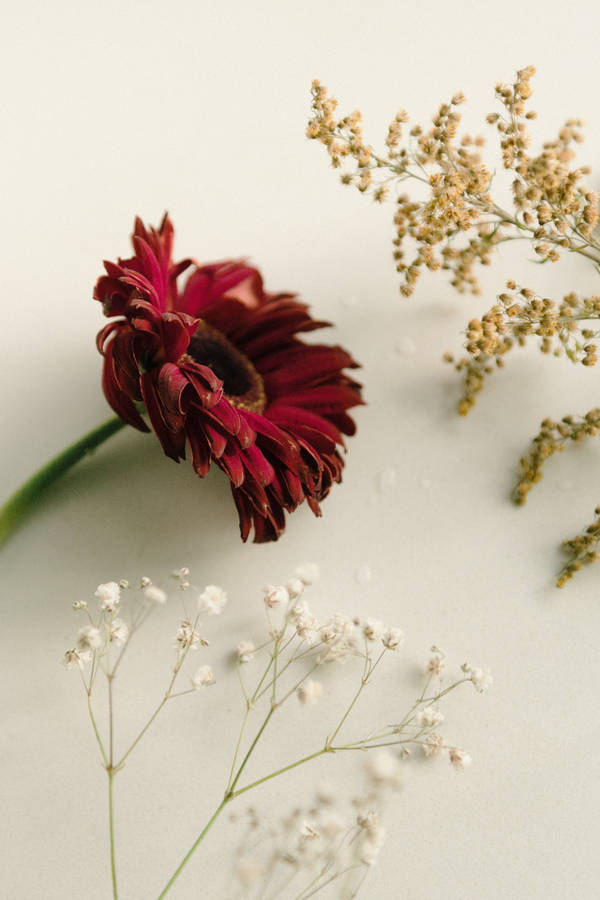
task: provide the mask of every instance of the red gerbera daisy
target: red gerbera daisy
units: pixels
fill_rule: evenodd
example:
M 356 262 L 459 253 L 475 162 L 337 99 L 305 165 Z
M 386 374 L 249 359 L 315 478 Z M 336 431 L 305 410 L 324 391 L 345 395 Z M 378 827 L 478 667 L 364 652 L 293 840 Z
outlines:
M 312 319 L 306 306 L 290 294 L 266 294 L 259 272 L 242 261 L 228 261 L 200 266 L 190 259 L 172 263 L 173 225 L 166 215 L 159 229 L 147 228 L 136 218 L 132 258 L 105 263 L 106 273 L 98 279 L 94 293 L 109 317 L 119 316 L 99 332 L 97 344 L 104 357 L 103 386 L 108 402 L 123 420 L 145 432 L 149 430 L 135 405 L 142 400 L 152 426 L 166 454 L 177 462 L 183 458 L 188 444 L 196 474 L 206 476 L 213 461 L 228 475 L 239 515 L 242 540 L 246 540 L 253 524 L 255 542 L 277 540 L 285 526 L 284 510 L 292 511 L 305 499 L 315 514 L 320 515 L 319 501 L 327 495 L 333 483 L 341 481 L 343 436 L 355 433 L 355 424 L 346 411 L 361 403 L 360 385 L 342 371 L 358 367 L 350 355 L 339 346 L 304 343 L 296 336 L 330 324 Z M 177 284 L 180 274 L 192 270 L 183 287 Z

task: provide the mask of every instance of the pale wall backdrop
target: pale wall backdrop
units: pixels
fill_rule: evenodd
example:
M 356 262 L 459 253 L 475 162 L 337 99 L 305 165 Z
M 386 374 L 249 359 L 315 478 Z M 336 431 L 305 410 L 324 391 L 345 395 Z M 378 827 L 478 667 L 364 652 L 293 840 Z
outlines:
M 388 842 L 362 896 L 379 900 L 475 900 L 592 898 L 597 895 L 600 718 L 597 705 L 600 566 L 559 593 L 552 585 L 560 541 L 587 523 L 600 496 L 600 447 L 590 443 L 555 460 L 523 511 L 508 502 L 516 461 L 542 417 L 586 410 L 598 402 L 597 374 L 523 352 L 489 386 L 467 421 L 453 414 L 459 386 L 440 354 L 460 348 L 465 320 L 490 305 L 509 274 L 556 296 L 563 290 L 595 291 L 594 272 L 571 261 L 536 269 L 518 252 L 499 253 L 480 300 L 455 297 L 440 277 L 424 279 L 410 302 L 400 300 L 391 257 L 391 207 L 380 208 L 337 184 L 321 148 L 304 140 L 311 78 L 318 77 L 336 93 L 345 109 L 363 108 L 368 140 L 382 142 L 387 123 L 399 106 L 424 123 L 439 103 L 460 88 L 469 96 L 464 118 L 474 131 L 493 107 L 493 85 L 533 62 L 537 137 L 552 136 L 567 116 L 582 116 L 590 123 L 581 159 L 594 165 L 600 156 L 597 57 L 600 16 L 596 2 L 333 2 L 24 2 L 2 8 L 1 280 L 2 448 L 1 494 L 7 495 L 42 462 L 109 414 L 99 383 L 101 362 L 93 343 L 103 317 L 90 295 L 102 259 L 124 254 L 135 213 L 156 224 L 166 208 L 176 224 L 178 253 L 207 260 L 246 254 L 262 268 L 268 289 L 293 289 L 338 326 L 332 336 L 360 359 L 368 406 L 358 412 L 359 434 L 351 442 L 343 485 L 326 501 L 322 521 L 300 509 L 277 546 L 241 546 L 227 486 L 220 476 L 198 483 L 189 467 L 171 464 L 152 437 L 123 432 L 63 480 L 1 554 L 2 896 L 50 900 L 72 896 L 101 900 L 109 896 L 103 779 L 76 679 L 59 664 L 77 626 L 69 604 L 90 596 L 99 581 L 147 574 L 158 580 L 185 563 L 199 583 L 221 582 L 232 598 L 210 652 L 222 684 L 207 699 L 170 711 L 122 778 L 118 815 L 124 899 L 151 898 L 214 804 L 240 707 L 235 680 L 225 667 L 223 647 L 258 630 L 260 587 L 312 559 L 324 572 L 315 596 L 326 610 L 367 611 L 406 630 L 406 678 L 387 693 L 403 704 L 413 690 L 412 673 L 435 641 L 457 666 L 465 659 L 491 667 L 496 682 L 488 697 L 469 691 L 448 705 L 448 733 L 474 756 L 472 768 L 461 775 L 445 764 L 416 765 L 388 815 Z M 173 898 L 218 897 L 231 842 L 224 821 L 178 885 Z M 324 766 L 266 789 L 251 800 L 265 815 L 287 810 L 336 767 Z M 177 607 L 149 626 L 144 694 L 162 687 Z M 280 734 L 266 752 L 273 766 L 293 752 L 296 736 Z M 122 690 L 123 715 L 139 715 L 150 705 Z M 379 476 L 391 467 L 397 484 L 381 493 Z

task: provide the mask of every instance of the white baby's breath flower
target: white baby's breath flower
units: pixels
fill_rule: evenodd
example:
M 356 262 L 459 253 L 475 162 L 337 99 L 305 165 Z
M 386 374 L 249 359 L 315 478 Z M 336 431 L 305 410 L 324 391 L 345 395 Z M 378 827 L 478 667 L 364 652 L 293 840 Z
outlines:
M 87 608 L 87 602 L 82 600 L 83 601 L 74 601 L 72 604 L 72 609 L 76 611 L 78 611 L 83 610 Z
M 289 602 L 289 595 L 286 588 L 283 586 L 278 586 L 268 585 L 263 589 L 264 593 L 264 599 L 265 605 L 269 608 L 274 608 Z
M 63 664 L 66 669 L 70 670 L 83 667 L 84 662 L 88 660 L 90 655 L 89 652 L 84 651 L 80 652 L 74 648 L 65 652 L 63 659 Z
M 445 663 L 443 658 L 440 654 L 436 654 L 429 659 L 426 668 L 427 674 L 432 675 L 439 676 L 442 672 L 445 667 Z
M 108 631 L 109 641 L 114 643 L 118 646 L 124 644 L 128 637 L 129 633 L 129 629 L 126 623 L 121 619 L 117 617 L 110 622 L 108 626 Z
M 314 563 L 306 563 L 296 568 L 295 575 L 302 581 L 304 585 L 310 585 L 317 581 L 320 575 L 320 571 L 318 565 Z
M 90 624 L 85 626 L 79 630 L 78 634 L 77 649 L 78 653 L 95 651 L 101 647 L 103 643 L 101 632 L 98 628 Z
M 385 836 L 385 830 L 380 823 L 377 812 L 373 811 L 363 816 L 358 816 L 357 823 L 361 829 L 361 834 L 357 849 L 357 854 L 360 861 L 364 864 L 370 866 L 374 864 L 384 842 Z
M 318 805 L 327 807 L 335 803 L 337 796 L 336 788 L 330 782 L 323 782 L 318 787 L 315 793 L 315 797 Z
M 327 653 L 318 660 L 322 663 L 343 662 L 351 655 L 361 652 L 361 644 L 357 635 L 355 622 L 346 615 L 339 613 L 331 617 L 327 623 L 319 632 L 320 641 L 329 648 Z
M 365 770 L 368 777 L 374 785 L 379 786 L 399 787 L 402 781 L 402 774 L 400 762 L 396 756 L 388 750 L 384 748 L 369 754 L 365 766 Z
M 191 680 L 194 690 L 200 690 L 204 687 L 215 684 L 215 679 L 211 667 L 208 665 L 204 665 L 197 670 Z
M 240 641 L 237 646 L 236 653 L 237 661 L 241 664 L 250 663 L 254 658 L 255 645 L 250 641 Z
M 166 604 L 167 600 L 167 595 L 163 589 L 149 583 L 143 590 L 144 597 L 151 603 L 162 605 Z
M 346 823 L 340 815 L 334 812 L 327 812 L 326 814 L 321 816 L 319 820 L 319 830 L 328 841 L 333 841 L 346 829 Z
M 367 618 L 363 626 L 363 634 L 368 641 L 375 641 L 382 636 L 384 629 L 384 625 L 380 620 L 369 618 Z
M 309 613 L 309 609 L 305 600 L 295 604 L 289 609 L 288 616 L 289 621 L 293 624 L 296 624 L 301 618 Z
M 226 593 L 222 587 L 212 584 L 206 586 L 204 590 L 200 595 L 198 599 L 198 611 L 210 615 L 220 615 L 227 602 L 228 598 Z
M 302 704 L 307 705 L 315 704 L 323 692 L 323 685 L 318 681 L 309 679 L 298 688 L 297 693 L 298 698 Z
M 189 620 L 185 619 L 181 623 L 176 635 L 176 646 L 182 651 L 189 649 L 197 649 L 197 647 L 200 642 L 200 635 Z
M 101 609 L 107 612 L 113 612 L 119 604 L 120 600 L 120 586 L 115 581 L 98 585 L 94 596 L 98 599 Z
M 187 579 L 190 574 L 190 569 L 184 566 L 172 572 L 172 577 L 177 580 Z
M 342 613 L 336 613 L 329 620 L 328 625 L 332 628 L 336 635 L 343 636 L 348 636 L 354 631 L 355 625 L 354 621 L 348 616 Z
M 295 600 L 303 593 L 304 589 L 304 585 L 303 581 L 299 578 L 292 578 L 287 582 L 285 586 L 289 596 L 291 600 Z
M 416 716 L 416 720 L 418 725 L 423 728 L 428 728 L 435 727 L 443 722 L 445 718 L 443 714 L 439 711 L 430 706 L 419 710 Z
M 299 637 L 303 640 L 311 647 L 319 641 L 319 625 L 317 619 L 309 613 L 307 612 L 296 621 L 296 631 Z
M 382 637 L 382 641 L 383 645 L 386 649 L 394 651 L 400 647 L 404 641 L 405 637 L 403 632 L 400 628 L 394 627 L 386 629 Z
M 436 733 L 432 733 L 427 736 L 423 745 L 423 752 L 427 758 L 433 758 L 439 756 L 444 747 L 444 741 L 442 736 Z
M 143 576 L 141 579 L 140 584 L 141 588 L 145 588 L 151 585 L 152 583 L 151 579 L 147 576 Z
M 468 675 L 476 690 L 480 693 L 484 692 L 493 684 L 493 678 L 489 670 L 485 670 L 477 667 L 473 667 L 466 663 L 461 667 L 463 672 Z
M 304 839 L 316 839 L 320 837 L 320 832 L 316 827 L 305 821 L 302 825 L 300 832 L 300 837 Z
M 449 760 L 454 767 L 458 769 L 463 769 L 469 766 L 473 758 L 460 748 L 454 747 L 449 750 Z
M 118 584 L 121 589 L 124 590 L 128 589 L 130 585 L 129 581 L 126 579 L 121 579 Z
M 256 883 L 264 874 L 264 867 L 258 860 L 244 855 L 237 863 L 235 867 L 234 874 L 239 883 L 245 887 L 249 887 Z

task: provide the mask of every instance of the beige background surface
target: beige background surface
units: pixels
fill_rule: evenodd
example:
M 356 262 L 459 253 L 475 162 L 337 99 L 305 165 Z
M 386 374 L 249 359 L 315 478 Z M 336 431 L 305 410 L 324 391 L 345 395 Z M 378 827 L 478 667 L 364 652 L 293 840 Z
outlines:
M 108 415 L 93 338 L 103 319 L 89 296 L 102 260 L 124 252 L 135 212 L 155 223 L 168 208 L 177 229 L 177 253 L 207 260 L 246 253 L 262 268 L 269 289 L 295 289 L 338 326 L 331 339 L 347 345 L 361 362 L 368 406 L 358 412 L 359 435 L 351 441 L 344 483 L 326 502 L 322 521 L 300 509 L 278 546 L 241 546 L 228 487 L 219 475 L 199 484 L 188 467 L 167 462 L 152 437 L 123 432 L 51 490 L 34 518 L 2 552 L 1 705 L 1 895 L 20 898 L 109 897 L 104 785 L 77 682 L 58 663 L 77 625 L 69 606 L 104 580 L 148 574 L 158 581 L 177 565 L 188 564 L 199 584 L 215 581 L 229 590 L 231 607 L 214 632 L 211 658 L 221 682 L 207 698 L 172 709 L 121 778 L 118 815 L 124 900 L 151 899 L 219 796 L 223 759 L 240 716 L 237 688 L 223 652 L 240 637 L 259 632 L 259 589 L 308 559 L 320 563 L 324 577 L 314 593 L 316 608 L 368 611 L 405 629 L 404 665 L 393 675 L 380 716 L 412 694 L 414 669 L 435 640 L 457 666 L 465 659 L 491 667 L 496 685 L 486 698 L 468 691 L 448 705 L 448 733 L 474 756 L 472 769 L 460 776 L 445 765 L 415 765 L 388 818 L 389 841 L 364 891 L 364 897 L 465 900 L 589 898 L 597 895 L 600 724 L 597 707 L 600 568 L 590 571 L 561 593 L 552 587 L 560 540 L 579 531 L 598 502 L 598 445 L 581 446 L 555 460 L 524 511 L 507 502 L 517 460 L 543 416 L 585 411 L 597 402 L 597 374 L 523 352 L 490 385 L 466 422 L 453 415 L 459 387 L 440 353 L 460 347 L 463 323 L 492 300 L 509 274 L 557 297 L 562 289 L 595 290 L 595 272 L 571 260 L 539 269 L 514 250 L 498 255 L 481 302 L 454 297 L 441 278 L 424 280 L 410 303 L 400 301 L 390 254 L 391 212 L 339 187 L 321 149 L 303 139 L 311 77 L 319 76 L 338 95 L 344 108 L 365 110 L 367 137 L 376 144 L 399 105 L 424 123 L 439 102 L 460 88 L 470 97 L 465 120 L 474 130 L 493 107 L 493 84 L 534 62 L 538 137 L 551 136 L 569 115 L 591 119 L 581 159 L 594 164 L 600 152 L 596 59 L 599 13 L 593 2 L 427 2 L 324 3 L 57 2 L 3 6 L 1 220 L 2 495 L 6 495 L 51 455 Z M 163 684 L 178 608 L 174 605 L 154 619 L 136 662 L 146 671 L 137 696 L 123 686 L 118 707 L 128 723 L 144 713 Z M 224 824 L 181 880 L 173 898 L 219 897 L 232 841 Z M 288 779 L 253 800 L 269 816 L 297 804 L 330 767 Z M 265 765 L 288 761 L 299 738 L 282 730 L 265 750 Z M 380 491 L 380 475 L 391 467 L 397 474 L 396 486 Z M 293 726 L 305 732 L 324 715 L 317 709 Z M 355 769 L 342 762 L 337 778 Z

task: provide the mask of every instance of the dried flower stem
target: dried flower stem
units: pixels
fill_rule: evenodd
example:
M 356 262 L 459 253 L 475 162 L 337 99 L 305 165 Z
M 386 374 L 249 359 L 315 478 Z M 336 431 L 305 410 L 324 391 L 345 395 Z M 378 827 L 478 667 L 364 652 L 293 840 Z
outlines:
M 571 539 L 564 541 L 563 548 L 569 555 L 568 560 L 556 577 L 556 583 L 559 588 L 564 586 L 573 576 L 577 572 L 586 565 L 596 562 L 600 557 L 598 546 L 600 542 L 600 507 L 596 507 L 595 512 L 595 521 L 586 528 L 582 533 Z
M 563 252 L 578 254 L 593 263 L 596 275 L 600 270 L 600 241 L 596 230 L 600 219 L 600 195 L 583 182 L 591 167 L 574 165 L 576 147 L 583 139 L 581 120 L 568 119 L 553 140 L 545 141 L 537 154 L 530 154 L 529 121 L 536 118 L 536 112 L 528 108 L 534 66 L 519 70 L 512 85 L 496 84 L 495 95 L 502 107 L 485 118 L 498 134 L 503 166 L 511 178 L 512 209 L 504 209 L 492 196 L 492 170 L 484 164 L 478 149 L 484 145 L 483 137 L 457 136 L 461 117 L 458 108 L 466 99 L 460 92 L 438 108 L 430 127 L 412 126 L 406 139 L 402 133 L 410 117 L 401 109 L 388 127 L 384 152 L 377 152 L 364 139 L 361 112 L 355 111 L 338 119 L 337 102 L 317 80 L 312 83 L 312 112 L 306 135 L 325 145 L 333 168 L 341 171 L 341 181 L 382 202 L 396 189 L 394 224 L 393 256 L 402 279 L 400 293 L 410 297 L 423 270 L 450 272 L 451 285 L 459 292 L 481 293 L 474 267 L 491 263 L 493 249 L 506 241 L 527 240 L 540 263 L 557 262 Z M 515 346 L 523 346 L 529 336 L 539 339 L 541 350 L 589 367 L 598 362 L 600 331 L 591 324 L 600 318 L 600 295 L 582 298 L 571 292 L 558 304 L 510 281 L 495 305 L 480 319 L 471 319 L 466 330 L 466 356 L 456 359 L 448 352 L 445 357 L 463 377 L 463 393 L 457 408 L 462 416 L 470 411 L 489 374 L 505 365 L 505 354 Z M 549 438 L 544 424 L 527 458 L 521 461 L 522 474 L 513 497 L 520 504 L 539 477 L 542 460 L 566 443 Z M 594 526 L 564 546 L 575 555 L 556 579 L 561 587 L 581 565 L 596 560 L 595 545 L 587 552 Z M 400 192 L 407 181 L 416 182 L 417 197 Z M 582 432 L 567 436 L 579 441 Z M 586 426 L 585 433 L 596 433 Z

